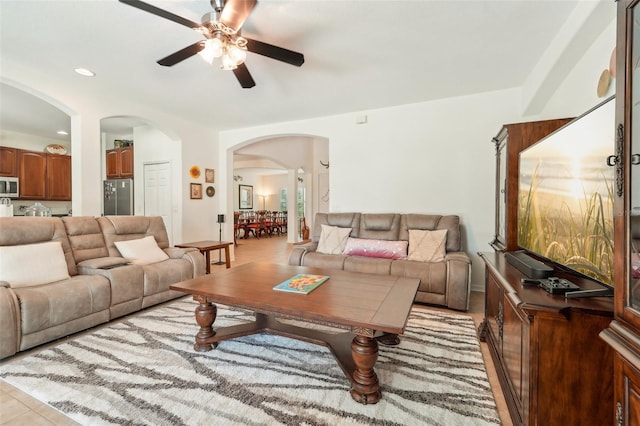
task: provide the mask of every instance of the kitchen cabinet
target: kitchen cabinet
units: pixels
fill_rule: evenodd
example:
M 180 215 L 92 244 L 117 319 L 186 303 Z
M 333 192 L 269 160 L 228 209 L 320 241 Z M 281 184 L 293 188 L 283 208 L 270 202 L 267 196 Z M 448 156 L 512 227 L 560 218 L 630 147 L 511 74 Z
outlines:
M 610 415 L 616 425 L 640 425 L 640 89 L 640 0 L 619 0 L 617 4 L 616 84 L 616 132 L 615 155 L 609 157 L 608 163 L 616 168 L 616 181 L 614 187 L 614 242 L 615 264 L 614 285 L 615 319 L 601 335 L 614 351 L 614 402 Z
M 46 184 L 47 190 L 47 200 L 66 201 L 71 201 L 71 157 L 67 155 L 63 155 L 47 154 Z
M 42 152 L 23 150 L 17 149 L 17 163 L 18 175 L 20 182 L 20 194 L 19 199 L 32 200 L 44 200 L 67 201 L 71 201 L 71 157 L 67 155 L 50 154 Z
M 39 152 L 22 150 L 18 150 L 18 166 L 20 199 L 46 200 L 46 178 L 47 154 L 43 152 Z
M 480 338 L 488 344 L 504 396 L 514 425 L 612 425 L 613 391 L 613 350 L 599 338 L 599 333 L 606 329 L 613 317 L 613 304 L 610 298 L 567 299 L 562 295 L 553 295 L 538 287 L 523 285 L 520 280 L 526 276 L 507 262 L 503 252 L 479 253 L 485 264 L 485 318 L 480 327 Z M 572 280 L 584 288 L 599 287 L 595 283 L 573 276 Z M 554 276 L 565 277 L 563 271 L 555 271 Z
M 17 166 L 17 149 L 9 147 L 0 147 L 0 176 L 11 177 L 18 177 Z
M 133 178 L 134 174 L 134 167 L 133 154 L 134 156 L 133 146 L 129 146 L 127 147 L 117 148 L 106 151 L 106 174 L 108 179 Z

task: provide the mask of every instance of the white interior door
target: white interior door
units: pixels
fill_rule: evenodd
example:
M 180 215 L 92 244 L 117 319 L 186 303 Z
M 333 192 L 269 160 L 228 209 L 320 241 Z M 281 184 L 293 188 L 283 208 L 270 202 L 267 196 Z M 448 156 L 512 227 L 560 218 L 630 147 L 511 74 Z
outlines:
M 171 199 L 170 172 L 171 166 L 169 162 L 164 162 L 160 163 L 144 164 L 144 212 L 145 216 L 162 216 L 166 228 L 170 243 L 173 244 L 172 237 Z

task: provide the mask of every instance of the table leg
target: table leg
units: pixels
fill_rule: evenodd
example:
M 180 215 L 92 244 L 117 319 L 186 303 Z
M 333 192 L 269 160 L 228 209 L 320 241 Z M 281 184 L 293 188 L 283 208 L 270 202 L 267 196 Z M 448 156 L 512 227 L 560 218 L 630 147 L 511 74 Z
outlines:
M 230 251 L 229 246 L 231 245 L 226 245 L 224 249 L 225 251 L 225 257 L 226 269 L 228 269 L 231 267 L 230 262 Z
M 216 334 L 212 327 L 212 325 L 216 318 L 217 312 L 217 307 L 213 304 L 205 296 L 194 296 L 195 301 L 199 302 L 199 304 L 195 309 L 195 315 L 196 321 L 200 327 L 200 329 L 196 336 L 195 340 L 194 349 L 199 352 L 211 350 L 217 346 L 217 343 L 206 343 L 206 340 Z
M 206 274 L 210 274 L 210 267 L 211 263 L 210 258 L 210 250 L 208 249 L 206 249 L 201 252 L 205 255 L 206 267 Z
M 379 382 L 376 374 L 373 368 L 377 360 L 378 354 L 378 342 L 373 338 L 368 336 L 356 335 L 351 343 L 352 355 L 356 368 L 352 375 L 354 383 L 352 385 L 350 393 L 354 400 L 363 404 L 375 404 L 380 400 L 381 396 Z

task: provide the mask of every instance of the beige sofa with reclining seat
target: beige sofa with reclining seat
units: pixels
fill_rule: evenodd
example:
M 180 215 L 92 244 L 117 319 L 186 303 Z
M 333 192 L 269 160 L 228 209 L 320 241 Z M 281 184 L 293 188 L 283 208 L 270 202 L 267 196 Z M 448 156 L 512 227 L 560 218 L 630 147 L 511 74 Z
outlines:
M 16 353 L 94 326 L 152 305 L 184 295 L 168 289 L 170 284 L 205 274 L 205 259 L 197 250 L 171 247 L 161 217 L 127 216 L 107 217 L 67 217 L 63 219 L 42 217 L 16 217 L 0 218 L 0 301 L 0 359 Z M 130 264 L 136 260 L 123 258 L 115 245 L 115 241 L 132 241 L 151 236 L 156 241 L 157 249 L 166 253 L 166 259 L 150 264 Z M 43 243 L 53 243 L 61 255 L 37 258 L 44 246 L 49 251 L 52 245 Z M 34 255 L 18 257 L 21 261 L 13 264 L 8 260 L 15 255 L 11 247 Z M 60 261 L 67 273 L 60 276 Z M 14 282 L 4 280 L 9 276 Z M 49 276 L 49 270 L 56 272 Z
M 401 214 L 394 213 L 381 214 L 351 213 L 318 213 L 315 218 L 311 242 L 293 247 L 288 264 L 352 271 L 361 273 L 384 274 L 421 279 L 415 301 L 419 302 L 443 306 L 458 310 L 468 310 L 469 306 L 471 261 L 467 253 L 462 250 L 459 217 L 455 215 Z M 446 231 L 446 238 L 442 248 L 442 257 L 435 261 L 415 261 L 402 256 L 390 256 L 390 249 L 383 250 L 379 247 L 390 246 L 395 249 L 404 245 L 407 255 L 412 251 L 410 234 L 418 235 L 411 230 L 424 231 Z M 344 252 L 333 254 L 321 253 L 317 251 L 322 235 L 323 225 L 334 228 L 351 229 L 347 242 L 354 241 L 360 248 L 359 255 L 352 255 Z M 374 254 L 364 252 L 366 248 L 366 240 L 370 240 L 370 251 Z M 376 257 L 380 253 L 387 257 Z

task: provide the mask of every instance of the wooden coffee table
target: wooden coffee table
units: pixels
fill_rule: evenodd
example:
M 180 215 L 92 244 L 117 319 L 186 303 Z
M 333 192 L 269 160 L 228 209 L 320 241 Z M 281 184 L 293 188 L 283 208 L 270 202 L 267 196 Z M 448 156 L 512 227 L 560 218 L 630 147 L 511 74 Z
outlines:
M 199 351 L 210 351 L 221 341 L 258 333 L 266 333 L 288 337 L 328 347 L 351 383 L 350 393 L 355 400 L 364 404 L 376 404 L 381 397 L 380 386 L 374 368 L 378 355 L 378 344 L 375 338 L 382 333 L 402 334 L 418 288 L 419 280 L 382 275 L 367 274 L 265 263 L 249 263 L 172 285 L 171 289 L 191 294 L 199 304 L 195 310 L 195 317 L 200 329 L 195 338 L 194 350 Z M 273 290 L 273 286 L 299 273 L 329 275 L 330 279 L 308 294 L 297 294 Z M 216 329 L 212 327 L 218 310 L 213 302 L 254 311 L 256 318 L 254 322 Z M 328 325 L 349 330 L 344 333 L 335 334 L 279 322 L 278 317 Z

